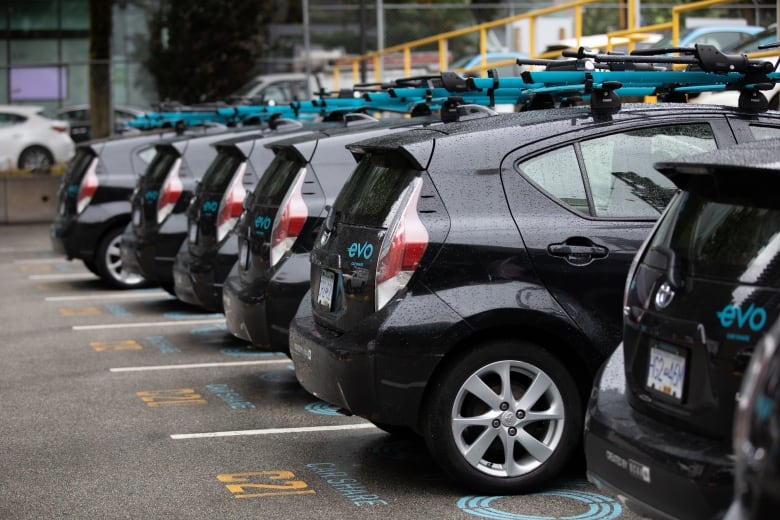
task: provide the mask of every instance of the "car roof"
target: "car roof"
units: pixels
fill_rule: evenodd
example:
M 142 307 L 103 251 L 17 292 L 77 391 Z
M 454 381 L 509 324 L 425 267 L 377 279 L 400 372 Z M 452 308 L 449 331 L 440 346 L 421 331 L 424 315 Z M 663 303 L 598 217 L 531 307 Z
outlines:
M 28 115 L 41 113 L 44 109 L 44 107 L 35 105 L 0 105 L 0 111 Z
M 593 117 L 590 106 L 571 107 L 501 114 L 482 118 L 416 129 L 386 137 L 359 141 L 349 144 L 354 153 L 364 153 L 374 151 L 400 150 L 421 169 L 427 169 L 434 141 L 445 147 L 450 140 L 453 148 L 462 147 L 466 134 L 483 134 L 476 137 L 482 149 L 501 154 L 525 144 L 552 137 L 575 127 L 601 125 L 607 127 L 611 122 Z M 619 112 L 611 116 L 611 121 L 627 121 L 651 118 L 678 117 L 682 110 L 687 115 L 712 115 L 745 114 L 733 108 L 719 106 L 666 103 L 650 104 L 624 104 Z M 518 132 L 518 127 L 523 127 L 522 132 Z

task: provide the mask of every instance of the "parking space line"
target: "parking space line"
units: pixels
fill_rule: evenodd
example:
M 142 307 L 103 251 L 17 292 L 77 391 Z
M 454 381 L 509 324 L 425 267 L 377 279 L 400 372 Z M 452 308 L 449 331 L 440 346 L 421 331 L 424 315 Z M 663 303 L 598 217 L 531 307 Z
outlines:
M 34 259 L 18 259 L 14 260 L 13 264 L 44 264 L 69 263 L 65 258 L 36 258 Z
M 81 273 L 69 273 L 47 274 L 30 275 L 28 278 L 30 280 L 46 280 L 50 281 L 61 280 L 82 279 L 87 280 L 92 279 L 96 279 L 96 276 L 92 274 L 87 272 Z
M 155 327 L 180 326 L 210 324 L 220 324 L 225 322 L 225 318 L 215 318 L 211 319 L 201 319 L 185 320 L 163 321 L 124 323 L 103 324 L 91 325 L 74 325 L 71 330 L 77 331 L 94 330 L 117 329 L 132 328 Z
M 249 361 L 229 362 L 215 362 L 209 363 L 187 364 L 161 365 L 126 367 L 110 368 L 109 372 L 128 372 L 149 371 L 198 368 L 228 367 L 235 366 L 261 365 L 272 364 L 288 364 L 291 362 L 289 358 L 286 357 L 278 359 Z
M 154 297 L 165 296 L 169 299 L 175 298 L 167 292 L 162 290 L 136 290 L 134 291 L 113 292 L 103 293 L 97 293 L 85 295 L 61 296 L 54 296 L 46 297 L 45 301 L 53 302 L 74 301 L 93 301 L 103 299 L 128 299 Z
M 331 431 L 366 429 L 376 429 L 377 427 L 370 423 L 361 423 L 357 424 L 305 427 L 283 428 L 273 428 L 258 430 L 246 430 L 182 434 L 170 434 L 171 439 L 178 440 L 206 438 L 241 436 L 272 435 L 280 434 L 303 433 Z

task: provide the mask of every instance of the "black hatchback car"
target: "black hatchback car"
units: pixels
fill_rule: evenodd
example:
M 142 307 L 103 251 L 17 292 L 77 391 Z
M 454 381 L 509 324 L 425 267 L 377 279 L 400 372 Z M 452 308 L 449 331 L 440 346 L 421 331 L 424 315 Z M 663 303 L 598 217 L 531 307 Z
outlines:
M 239 263 L 226 280 L 222 292 L 228 330 L 234 335 L 259 347 L 281 352 L 288 352 L 288 325 L 310 285 L 309 255 L 327 211 L 354 168 L 356 159 L 345 146 L 357 140 L 399 132 L 430 120 L 417 118 L 400 122 L 396 119 L 384 119 L 380 124 L 367 123 L 359 119 L 345 128 L 324 129 L 314 134 L 278 141 L 269 145 L 275 153 L 274 160 L 247 200 L 246 210 L 236 229 L 239 251 Z
M 738 408 L 735 418 L 733 447 L 735 455 L 734 499 L 724 520 L 745 520 L 759 518 L 773 518 L 780 509 L 780 320 L 764 337 L 757 348 L 745 373 L 739 395 Z
M 119 245 L 122 232 L 130 221 L 130 198 L 138 178 L 145 170 L 156 153 L 155 144 L 174 137 L 174 133 L 169 131 L 91 141 L 77 146 L 76 154 L 62 178 L 59 194 L 58 212 L 51 226 L 51 238 L 54 251 L 64 254 L 70 259 L 81 259 L 88 269 L 110 284 L 120 287 L 133 287 L 146 282 L 141 276 L 128 272 L 121 262 Z
M 260 133 L 215 143 L 217 154 L 196 188 L 187 212 L 188 239 L 183 242 L 173 264 L 174 291 L 179 300 L 211 310 L 222 311 L 222 283 L 237 260 L 237 247 L 235 238 L 231 233 L 243 211 L 245 196 L 250 193 L 273 158 L 273 152 L 264 145 L 270 140 L 282 138 L 288 134 L 276 134 Z
M 586 403 L 596 371 L 622 337 L 622 293 L 631 261 L 677 188 L 651 165 L 660 160 L 709 151 L 780 130 L 780 114 L 748 115 L 727 108 L 661 104 L 625 106 L 609 118 L 583 107 L 514 113 L 406 132 L 349 146 L 362 159 L 336 200 L 311 253 L 311 293 L 303 301 L 290 325 L 290 350 L 299 382 L 312 394 L 390 431 L 409 430 L 422 434 L 436 460 L 450 474 L 469 487 L 489 494 L 522 492 L 547 482 L 560 471 L 579 446 Z
M 774 139 L 655 165 L 680 189 L 644 247 L 639 252 L 629 274 L 623 303 L 623 340 L 599 376 L 589 405 L 584 438 L 589 478 L 600 487 L 617 494 L 635 511 L 658 518 L 715 518 L 729 506 L 733 479 L 732 435 L 734 411 L 742 377 L 755 347 L 780 314 L 780 177 L 780 140 Z
M 157 153 L 144 174 L 139 178 L 131 199 L 131 224 L 121 238 L 120 248 L 122 261 L 128 271 L 138 273 L 147 280 L 155 283 L 174 295 L 173 263 L 178 252 L 187 235 L 187 209 L 197 184 L 216 156 L 217 151 L 212 145 L 218 141 L 259 132 L 257 128 L 243 129 L 197 137 L 185 137 L 173 139 L 156 145 Z

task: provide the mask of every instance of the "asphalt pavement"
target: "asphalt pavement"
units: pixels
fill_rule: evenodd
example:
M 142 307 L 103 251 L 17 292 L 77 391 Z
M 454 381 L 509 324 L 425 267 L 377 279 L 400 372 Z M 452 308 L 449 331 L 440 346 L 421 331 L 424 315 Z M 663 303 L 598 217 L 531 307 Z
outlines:
M 583 464 L 576 462 L 558 482 L 535 494 L 500 497 L 477 496 L 442 473 L 430 458 L 421 440 L 392 437 L 360 418 L 345 416 L 299 387 L 290 360 L 282 354 L 253 350 L 225 330 L 224 316 L 189 307 L 158 288 L 118 291 L 103 284 L 80 263 L 52 253 L 46 225 L 0 225 L 0 314 L 2 321 L 0 382 L 0 519 L 77 518 L 101 519 L 330 518 L 434 519 L 499 518 L 503 520 L 576 517 L 580 520 L 636 518 L 585 480 Z

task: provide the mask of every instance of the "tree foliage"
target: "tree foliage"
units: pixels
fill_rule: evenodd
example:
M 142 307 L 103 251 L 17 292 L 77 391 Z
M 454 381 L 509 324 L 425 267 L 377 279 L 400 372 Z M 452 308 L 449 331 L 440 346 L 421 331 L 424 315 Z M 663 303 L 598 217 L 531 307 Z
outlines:
M 264 52 L 264 29 L 269 19 L 268 6 L 263 2 L 240 0 L 168 0 L 161 3 L 160 8 L 150 17 L 150 56 L 146 65 L 156 82 L 160 98 L 176 100 L 186 103 L 222 99 L 247 81 L 252 76 L 254 63 Z

